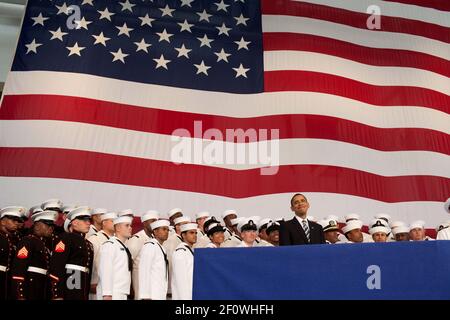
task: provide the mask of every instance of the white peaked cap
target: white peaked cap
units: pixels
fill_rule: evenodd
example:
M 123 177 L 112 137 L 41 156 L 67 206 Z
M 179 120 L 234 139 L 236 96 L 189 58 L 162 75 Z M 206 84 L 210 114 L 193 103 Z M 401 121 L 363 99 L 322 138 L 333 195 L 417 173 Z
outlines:
M 63 206 L 62 211 L 63 213 L 67 213 L 66 214 L 75 209 L 79 206 L 76 205 L 71 204 Z
M 108 210 L 104 208 L 96 208 L 95 210 L 94 208 L 92 215 L 94 215 L 103 214 L 108 212 Z
M 142 216 L 141 217 L 141 222 L 144 222 L 151 219 L 159 219 L 159 215 L 158 211 L 154 210 L 149 210 Z
M 151 229 L 154 230 L 160 227 L 168 227 L 170 226 L 170 222 L 168 220 L 162 219 L 160 220 L 154 221 L 154 222 L 150 224 Z
M 349 214 L 345 216 L 344 217 L 345 221 L 354 220 L 360 220 L 360 216 L 358 214 L 352 213 L 353 214 Z
M 445 207 L 446 212 L 450 213 L 450 198 L 448 198 L 445 203 L 444 207 Z
M 201 211 L 203 212 L 199 212 L 195 214 L 195 218 L 198 219 L 208 217 L 210 216 L 210 213 L 205 211 Z
M 36 206 L 31 207 L 29 210 L 30 215 L 33 215 L 39 212 L 42 212 L 43 210 L 40 205 L 36 205 Z
M 424 229 L 425 225 L 425 222 L 422 220 L 419 220 L 412 222 L 409 227 L 410 227 L 410 230 L 417 228 Z
M 31 217 L 33 223 L 38 221 L 43 220 L 56 221 L 58 214 L 56 211 L 46 210 L 47 211 L 42 211 L 35 214 Z
M 373 227 L 369 229 L 369 232 L 371 235 L 375 233 L 381 232 L 386 234 L 386 235 L 390 233 L 389 229 L 387 227 L 383 226 L 375 226 L 377 227 Z
M 126 209 L 124 210 L 123 210 L 118 213 L 118 217 L 126 216 L 130 216 L 133 217 L 134 215 L 132 209 Z
M 115 225 L 121 223 L 129 223 L 131 224 L 133 220 L 133 217 L 129 216 L 120 216 L 115 219 L 114 218 L 113 224 Z
M 176 225 L 182 223 L 190 223 L 191 221 L 192 220 L 188 217 L 186 216 L 182 216 L 177 218 L 173 220 L 174 225 Z
M 369 225 L 369 228 L 373 226 L 374 225 L 381 224 L 382 226 L 389 227 L 388 222 L 387 222 L 383 219 L 375 219 L 371 220 L 371 221 Z
M 64 220 L 64 222 L 63 227 L 65 232 L 69 232 L 69 226 L 71 222 L 69 219 L 68 219 Z
M 352 230 L 357 229 L 361 229 L 362 225 L 363 225 L 362 221 L 358 220 L 351 220 L 342 228 L 342 232 L 345 234 Z
M 41 208 L 44 210 L 48 209 L 49 208 L 56 208 L 61 209 L 63 205 L 62 201 L 58 199 L 50 199 L 45 201 L 41 204 Z
M 101 215 L 101 221 L 108 220 L 106 219 L 111 219 L 113 220 L 117 218 L 117 213 L 115 212 L 108 212 Z
M 410 231 L 408 226 L 405 225 L 401 225 L 397 227 L 392 229 L 392 232 L 394 235 L 402 233 L 409 233 L 409 231 Z
M 92 210 L 91 208 L 86 206 L 81 206 L 83 207 L 79 207 L 69 212 L 69 213 L 67 216 L 67 220 L 72 221 L 76 218 L 82 216 L 91 216 L 92 212 Z
M 188 223 L 180 226 L 181 232 L 183 232 L 191 230 L 197 230 L 198 226 L 196 223 Z
M 170 210 L 169 209 L 168 214 L 167 212 L 169 218 L 176 214 L 177 213 L 182 213 L 182 210 L 179 208 L 174 208 Z
M 406 224 L 405 222 L 401 221 L 393 221 L 395 222 L 391 222 L 389 225 L 391 229 L 394 229 L 400 226 L 405 226 Z
M 376 214 L 374 217 L 374 218 L 379 219 L 391 220 L 391 216 L 389 214 L 383 213 L 378 213 L 380 214 Z
M 272 221 L 272 219 L 270 218 L 263 218 L 265 219 L 261 219 L 258 223 L 257 225 L 258 229 L 259 230 L 262 226 L 266 224 L 266 225 Z
M 229 210 L 225 210 L 222 214 L 222 219 L 223 219 L 229 215 L 233 214 L 237 215 L 237 214 L 236 210 L 232 209 L 227 209 Z
M 5 216 L 14 216 L 20 218 L 22 218 L 23 217 L 25 212 L 27 212 L 27 209 L 23 207 L 17 206 L 7 206 L 9 207 L 2 208 L 0 211 L 0 218 L 2 218 Z

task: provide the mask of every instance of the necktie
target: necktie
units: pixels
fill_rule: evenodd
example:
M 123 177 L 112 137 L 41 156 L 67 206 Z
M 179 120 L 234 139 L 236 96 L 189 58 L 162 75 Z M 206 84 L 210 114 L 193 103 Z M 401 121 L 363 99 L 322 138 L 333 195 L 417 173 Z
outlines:
M 310 232 L 308 224 L 306 220 L 303 220 L 302 222 L 304 231 L 306 236 L 308 240 L 309 242 L 310 240 Z

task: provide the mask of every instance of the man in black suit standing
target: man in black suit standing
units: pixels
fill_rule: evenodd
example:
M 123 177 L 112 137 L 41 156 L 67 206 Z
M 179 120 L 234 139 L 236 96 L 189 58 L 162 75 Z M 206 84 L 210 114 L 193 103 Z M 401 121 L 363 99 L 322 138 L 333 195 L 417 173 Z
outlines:
M 295 214 L 294 218 L 285 222 L 280 225 L 279 236 L 279 241 L 281 246 L 286 245 L 319 244 L 325 243 L 324 233 L 320 224 L 307 220 L 307 212 L 310 206 L 307 199 L 303 194 L 297 193 L 291 199 L 291 209 Z

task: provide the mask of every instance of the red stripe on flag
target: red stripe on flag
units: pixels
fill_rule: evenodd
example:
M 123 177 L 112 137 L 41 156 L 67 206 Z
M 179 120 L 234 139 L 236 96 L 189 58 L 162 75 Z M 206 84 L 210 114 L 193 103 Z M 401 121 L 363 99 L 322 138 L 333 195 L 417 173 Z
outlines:
M 333 166 L 311 165 L 297 165 L 281 166 L 276 175 L 261 175 L 259 169 L 253 169 L 240 171 L 196 165 L 176 165 L 170 162 L 152 160 L 75 150 L 36 148 L 0 148 L 0 176 L 57 178 L 83 180 L 196 192 L 236 198 L 242 198 L 262 195 L 297 191 L 310 192 L 327 192 L 354 195 L 386 202 L 423 201 L 444 201 L 450 193 L 450 179 L 432 176 L 413 176 L 385 177 L 357 170 Z
M 432 8 L 443 11 L 450 11 L 450 1 L 446 0 L 383 0 L 383 1 L 400 3 L 419 6 L 424 7 Z
M 277 115 L 249 118 L 235 118 L 146 108 L 84 98 L 48 95 L 5 95 L 0 112 L 0 119 L 7 120 L 55 120 L 88 123 L 138 131 L 171 135 L 174 130 L 181 128 L 188 130 L 194 138 L 194 121 L 202 121 L 202 134 L 207 130 L 212 128 L 220 130 L 225 136 L 226 129 L 234 128 L 251 129 L 278 129 L 280 139 L 302 138 L 335 140 L 359 145 L 369 148 L 384 151 L 401 151 L 406 150 L 431 151 L 450 154 L 450 143 L 447 134 L 435 130 L 414 128 L 400 128 L 382 129 L 339 118 L 317 115 L 292 114 L 288 115 Z
M 370 65 L 379 66 L 406 67 L 421 69 L 426 70 L 450 77 L 450 61 L 424 53 L 406 50 L 372 48 L 358 45 L 339 40 L 313 35 L 293 33 L 263 33 L 263 43 L 265 51 L 286 50 L 316 52 L 340 57 L 346 59 L 351 60 Z
M 427 88 L 404 86 L 382 86 L 372 85 L 339 76 L 316 72 L 295 70 L 287 71 L 267 71 L 264 73 L 265 79 L 265 91 L 269 92 L 288 91 L 301 91 L 320 92 L 349 98 L 370 104 L 382 106 L 419 106 L 426 107 L 449 113 L 450 111 L 450 96 L 444 94 Z
M 446 43 L 450 43 L 450 28 L 421 21 L 397 17 L 392 17 L 385 15 L 382 16 L 381 30 L 372 31 L 367 28 L 367 20 L 370 14 L 350 11 L 343 9 L 297 1 L 286 1 L 262 0 L 261 5 L 262 14 L 273 15 L 283 15 L 304 17 L 322 20 L 367 30 L 369 36 L 370 32 L 374 32 L 383 31 L 408 34 L 420 36 L 441 41 Z

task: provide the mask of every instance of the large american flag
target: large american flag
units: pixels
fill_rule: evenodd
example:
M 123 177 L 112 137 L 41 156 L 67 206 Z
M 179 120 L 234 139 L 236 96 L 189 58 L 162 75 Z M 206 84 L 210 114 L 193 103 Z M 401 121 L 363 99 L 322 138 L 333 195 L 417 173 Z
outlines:
M 447 219 L 442 203 L 450 194 L 450 79 L 450 2 L 446 0 L 355 0 L 351 1 L 315 0 L 153 0 L 29 0 L 11 71 L 6 82 L 0 112 L 0 200 L 2 205 L 16 204 L 33 205 L 51 197 L 58 197 L 67 202 L 105 207 L 114 210 L 132 208 L 139 212 L 149 209 L 164 211 L 179 206 L 188 214 L 205 209 L 216 215 L 229 208 L 237 209 L 240 215 L 289 216 L 289 200 L 293 192 L 302 192 L 309 196 L 312 214 L 320 218 L 329 214 L 359 213 L 365 220 L 380 212 L 390 213 L 395 219 L 409 221 L 420 218 L 433 225 Z M 227 164 L 198 162 L 173 164 L 171 154 L 174 144 L 170 137 L 174 130 L 184 128 L 194 137 L 194 121 L 201 121 L 202 129 L 275 129 L 279 130 L 279 169 L 276 175 L 261 175 L 259 164 Z M 370 6 L 379 8 L 382 29 L 369 29 Z M 196 137 L 188 141 L 207 146 L 210 140 Z M 259 137 L 258 145 L 263 145 L 269 137 Z

